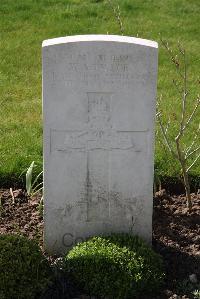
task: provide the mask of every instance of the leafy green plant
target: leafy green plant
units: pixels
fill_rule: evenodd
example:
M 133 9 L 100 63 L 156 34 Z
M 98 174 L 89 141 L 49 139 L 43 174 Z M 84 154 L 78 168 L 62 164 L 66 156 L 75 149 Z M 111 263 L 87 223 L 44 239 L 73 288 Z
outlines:
M 34 161 L 33 161 L 26 171 L 26 191 L 28 196 L 33 196 L 37 193 L 41 191 L 43 193 L 43 181 L 41 182 L 38 181 L 41 180 L 41 176 L 43 175 L 43 171 L 42 171 L 37 175 L 36 175 L 34 179 L 34 169 L 36 166 Z M 40 214 L 41 218 L 43 215 L 43 194 L 42 196 L 38 206 L 38 210 Z
M 195 290 L 193 293 L 195 299 L 200 299 L 200 290 Z
M 43 171 L 42 171 L 34 178 L 33 179 L 34 173 L 34 169 L 36 166 L 34 160 L 28 168 L 26 174 L 26 190 L 28 195 L 31 196 L 32 196 L 39 192 L 43 190 L 43 182 L 38 182 L 41 177 L 43 173 Z
M 38 206 L 38 210 L 41 217 L 43 216 L 44 205 L 43 200 L 43 195 L 42 198 L 41 198 Z
M 110 236 L 97 236 L 75 246 L 65 257 L 65 270 L 70 273 L 77 283 L 78 283 L 88 292 L 92 295 L 101 296 L 105 296 L 109 298 L 137 298 L 138 295 L 145 292 L 150 293 L 158 291 L 163 281 L 164 275 L 161 257 L 154 252 L 146 243 L 137 236 L 134 236 L 126 234 L 113 234 Z
M 0 235 L 0 298 L 3 299 L 25 299 L 29 298 L 30 299 L 35 298 L 36 294 L 38 294 L 43 291 L 51 281 L 52 275 L 50 267 L 47 261 L 44 257 L 38 245 L 33 241 L 21 236 L 17 235 Z

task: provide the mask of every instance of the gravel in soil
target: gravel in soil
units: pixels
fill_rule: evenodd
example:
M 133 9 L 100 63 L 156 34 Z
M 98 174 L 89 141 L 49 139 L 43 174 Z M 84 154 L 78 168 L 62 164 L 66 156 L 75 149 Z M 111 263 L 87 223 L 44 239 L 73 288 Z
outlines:
M 166 271 L 166 280 L 165 287 L 158 296 L 148 297 L 142 296 L 142 299 L 186 299 L 195 298 L 191 292 L 198 288 L 200 290 L 200 194 L 192 194 L 193 207 L 190 215 L 186 208 L 186 199 L 184 195 L 174 196 L 168 196 L 164 190 L 157 192 L 154 199 L 153 222 L 153 247 L 155 251 L 161 254 L 164 260 Z M 42 197 L 39 194 L 31 198 L 21 189 L 10 192 L 10 190 L 0 189 L 0 234 L 7 233 L 19 233 L 32 239 L 36 239 L 42 248 L 43 225 L 44 227 L 40 202 Z M 46 299 L 50 298 L 59 299 L 65 298 L 88 299 L 91 297 L 83 294 L 73 284 L 70 280 L 61 274 L 57 279 L 54 286 L 42 295 L 41 299 Z

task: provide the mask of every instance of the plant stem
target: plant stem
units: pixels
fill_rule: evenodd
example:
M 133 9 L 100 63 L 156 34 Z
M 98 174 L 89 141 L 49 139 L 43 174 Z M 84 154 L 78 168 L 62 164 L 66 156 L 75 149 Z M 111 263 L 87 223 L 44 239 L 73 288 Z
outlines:
M 185 188 L 187 202 L 187 206 L 189 213 L 191 212 L 192 208 L 192 201 L 190 191 L 190 186 L 188 174 L 184 167 L 183 168 L 183 176 Z
M 181 149 L 179 141 L 182 135 L 180 133 L 175 139 L 176 143 L 178 158 L 179 161 L 181 165 L 183 176 L 184 184 L 186 195 L 187 205 L 188 211 L 190 214 L 192 207 L 192 202 L 190 192 L 190 187 L 188 173 L 186 167 L 186 160 L 184 156 L 184 154 Z

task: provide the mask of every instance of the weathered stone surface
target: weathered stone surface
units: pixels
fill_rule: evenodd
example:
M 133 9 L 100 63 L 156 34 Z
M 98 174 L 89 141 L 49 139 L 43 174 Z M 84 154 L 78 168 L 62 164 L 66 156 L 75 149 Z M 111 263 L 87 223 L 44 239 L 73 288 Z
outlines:
M 157 43 L 150 41 L 129 37 L 101 35 L 75 36 L 43 41 L 43 104 L 44 126 L 44 190 L 45 248 L 52 253 L 60 253 L 65 251 L 77 242 L 89 236 L 103 233 L 118 232 L 131 232 L 140 235 L 151 243 L 152 221 L 153 152 L 156 86 L 157 70 Z

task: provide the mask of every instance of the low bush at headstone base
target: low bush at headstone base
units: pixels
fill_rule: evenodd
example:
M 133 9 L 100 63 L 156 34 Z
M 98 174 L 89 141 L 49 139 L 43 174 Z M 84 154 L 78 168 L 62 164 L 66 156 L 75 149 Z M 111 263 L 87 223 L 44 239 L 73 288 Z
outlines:
M 52 276 L 50 268 L 47 261 L 42 254 L 39 247 L 35 242 L 28 239 L 24 237 L 16 235 L 0 235 L 0 298 L 3 299 L 31 299 L 44 290 L 50 282 Z
M 163 263 L 161 257 L 157 254 L 142 240 L 137 236 L 133 236 L 126 234 L 114 234 L 110 236 L 97 236 L 75 246 L 65 257 L 65 270 L 70 273 L 76 282 L 87 292 L 91 295 L 100 296 L 110 298 L 137 298 L 138 295 L 146 293 L 156 293 L 160 288 L 164 279 Z

